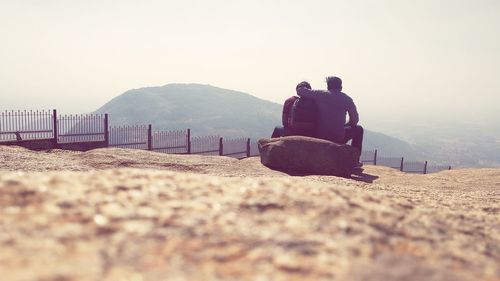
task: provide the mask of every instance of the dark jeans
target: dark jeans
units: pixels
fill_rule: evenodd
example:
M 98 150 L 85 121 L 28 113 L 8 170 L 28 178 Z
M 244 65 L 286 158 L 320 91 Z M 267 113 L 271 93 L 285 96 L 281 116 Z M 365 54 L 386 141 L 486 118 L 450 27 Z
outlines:
M 276 126 L 272 134 L 271 138 L 275 138 L 282 137 L 290 135 L 290 134 L 289 130 L 282 126 Z
M 345 136 L 344 143 L 346 143 L 350 140 L 352 140 L 351 146 L 358 148 L 360 152 L 362 151 L 362 147 L 364 131 L 363 127 L 357 125 L 355 126 L 346 126 L 345 129 Z

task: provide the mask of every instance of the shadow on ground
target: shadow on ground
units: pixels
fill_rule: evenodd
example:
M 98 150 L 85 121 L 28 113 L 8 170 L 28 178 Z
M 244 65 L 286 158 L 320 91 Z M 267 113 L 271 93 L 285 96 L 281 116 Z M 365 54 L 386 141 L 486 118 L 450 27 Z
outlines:
M 380 177 L 374 175 L 363 173 L 359 174 L 352 174 L 350 178 L 354 180 L 363 182 L 368 183 L 372 183 L 377 179 Z
M 372 183 L 379 178 L 379 176 L 368 174 L 363 172 L 363 173 L 349 175 L 347 176 L 341 176 L 341 177 L 367 183 Z M 290 176 L 298 177 L 311 176 L 323 176 L 320 174 L 300 172 L 282 171 L 280 172 L 282 172 Z M 331 175 L 322 175 L 325 176 L 333 176 Z M 280 170 L 276 169 L 276 171 L 280 171 Z

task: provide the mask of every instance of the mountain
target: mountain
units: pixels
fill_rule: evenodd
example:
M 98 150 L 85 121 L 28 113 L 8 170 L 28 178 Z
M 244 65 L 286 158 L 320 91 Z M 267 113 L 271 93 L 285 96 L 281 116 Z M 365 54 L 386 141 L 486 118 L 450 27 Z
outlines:
M 160 87 L 150 87 L 130 90 L 113 99 L 96 111 L 96 113 L 110 113 L 110 125 L 122 125 L 153 124 L 155 129 L 170 130 L 192 128 L 192 135 L 218 135 L 226 137 L 249 137 L 253 139 L 270 136 L 274 127 L 281 124 L 281 117 L 282 105 L 260 99 L 245 93 L 202 84 L 170 84 Z M 366 150 L 379 149 L 381 155 L 399 157 L 404 156 L 409 159 L 425 159 L 425 155 L 418 152 L 411 144 L 387 135 L 366 130 L 364 144 Z
M 110 125 L 153 124 L 155 129 L 170 130 L 191 128 L 193 135 L 218 135 L 226 137 L 246 137 L 257 138 L 270 135 L 274 126 L 279 125 L 281 116 L 281 105 L 260 99 L 245 93 L 201 84 L 169 84 L 161 87 L 150 87 L 130 90 L 110 101 L 95 112 L 98 113 L 110 113 Z

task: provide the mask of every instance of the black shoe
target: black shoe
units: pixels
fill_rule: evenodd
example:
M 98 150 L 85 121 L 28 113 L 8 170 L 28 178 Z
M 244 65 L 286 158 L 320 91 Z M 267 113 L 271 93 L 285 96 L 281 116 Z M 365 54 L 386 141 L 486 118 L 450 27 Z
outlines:
M 363 167 L 363 163 L 361 162 L 359 162 L 355 164 L 354 167 L 355 168 L 359 168 Z

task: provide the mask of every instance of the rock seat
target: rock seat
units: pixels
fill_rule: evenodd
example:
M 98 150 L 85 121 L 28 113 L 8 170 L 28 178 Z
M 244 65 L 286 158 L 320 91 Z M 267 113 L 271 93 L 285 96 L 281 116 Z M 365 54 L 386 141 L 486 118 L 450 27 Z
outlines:
M 300 174 L 304 175 L 309 174 L 343 176 L 349 176 L 352 172 L 354 166 L 358 161 L 360 153 L 357 149 L 345 144 L 339 144 L 326 140 L 302 136 L 288 136 L 280 138 L 260 139 L 258 143 L 261 161 L 262 164 L 270 168 L 292 174 Z

